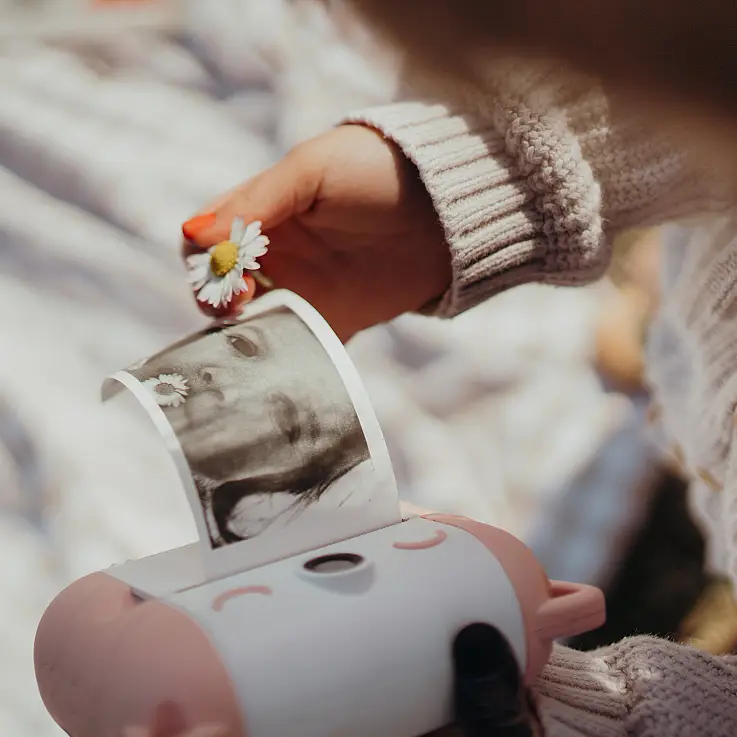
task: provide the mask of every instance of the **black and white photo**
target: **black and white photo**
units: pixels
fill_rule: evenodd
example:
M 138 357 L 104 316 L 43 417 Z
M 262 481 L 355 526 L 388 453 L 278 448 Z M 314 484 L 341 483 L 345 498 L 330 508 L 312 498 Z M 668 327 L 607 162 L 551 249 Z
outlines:
M 277 304 L 273 308 L 246 315 L 237 321 L 220 323 L 175 344 L 127 371 L 153 397 L 178 441 L 194 485 L 211 547 L 216 549 L 256 537 L 268 531 L 289 535 L 290 528 L 316 506 L 326 509 L 373 504 L 377 493 L 383 493 L 367 437 L 354 403 L 360 387 L 349 389 L 334 359 L 312 329 L 292 308 Z

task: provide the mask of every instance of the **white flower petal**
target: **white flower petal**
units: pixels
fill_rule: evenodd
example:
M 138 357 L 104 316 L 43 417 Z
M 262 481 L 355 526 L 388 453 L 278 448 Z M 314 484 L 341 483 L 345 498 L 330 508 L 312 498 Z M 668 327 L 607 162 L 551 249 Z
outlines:
M 157 402 L 159 406 L 170 406 L 177 407 L 184 403 L 188 394 L 188 384 L 186 378 L 178 374 L 162 374 L 157 377 L 153 377 L 146 380 L 142 383 L 150 392 Z
M 210 256 L 207 254 L 197 254 L 187 258 L 188 276 L 188 283 L 195 289 L 199 289 L 209 277 L 210 273 Z
M 173 387 L 177 391 L 182 392 L 186 394 L 189 389 L 187 379 L 180 374 L 161 374 L 158 378 L 158 382 L 164 384 L 168 384 Z
M 255 258 L 265 255 L 268 251 L 267 247 L 269 243 L 268 239 L 264 236 L 260 236 L 242 247 L 241 251 L 248 257 Z
M 261 235 L 262 221 L 254 221 L 248 225 L 244 232 L 242 238 L 235 242 L 240 246 L 244 246 Z
M 209 281 L 201 288 L 198 294 L 198 299 L 216 308 L 220 306 L 222 302 L 223 278 L 211 277 Z
M 249 290 L 242 275 L 242 269 L 232 269 L 228 276 L 233 295 L 236 295 Z
M 231 281 L 227 276 L 223 280 L 221 291 L 221 297 L 220 297 L 222 305 L 227 305 L 231 300 L 233 296 L 233 289 Z
M 248 258 L 259 258 L 265 255 L 268 251 L 267 247 L 262 247 L 249 251 L 244 255 Z
M 245 235 L 249 231 L 246 227 L 244 219 L 240 217 L 235 217 L 232 223 L 230 234 L 230 241 L 236 244 L 240 244 Z
M 211 277 L 207 271 L 202 271 L 197 273 L 192 272 L 190 275 L 188 280 L 191 287 L 195 290 L 200 290 L 209 279 Z
M 253 271 L 258 270 L 261 268 L 259 263 L 254 259 L 243 259 L 244 268 Z
M 193 254 L 187 257 L 186 262 L 189 267 L 193 268 L 200 265 L 204 264 L 205 265 L 209 264 L 211 256 L 210 253 L 211 249 L 206 252 Z
M 158 400 L 159 405 L 163 407 L 177 407 L 185 401 L 178 393 L 172 393 L 167 395 L 159 395 Z

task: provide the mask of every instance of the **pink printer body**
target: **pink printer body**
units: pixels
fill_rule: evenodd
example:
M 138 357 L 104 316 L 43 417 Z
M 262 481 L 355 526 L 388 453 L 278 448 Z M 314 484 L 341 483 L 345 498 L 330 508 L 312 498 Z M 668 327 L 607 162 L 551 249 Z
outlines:
M 529 549 L 508 533 L 468 519 L 444 515 L 420 516 L 340 543 L 158 597 L 140 597 L 126 581 L 125 564 L 81 578 L 62 592 L 49 606 L 40 623 L 35 644 L 35 666 L 40 693 L 51 716 L 72 737 L 118 737 L 127 727 L 149 724 L 155 712 L 168 709 L 184 730 L 204 724 L 221 724 L 229 737 L 417 737 L 446 725 L 452 717 L 452 642 L 458 631 L 471 622 L 489 622 L 506 635 L 528 682 L 535 680 L 550 657 L 553 641 L 597 628 L 605 619 L 604 595 L 594 587 L 550 581 Z

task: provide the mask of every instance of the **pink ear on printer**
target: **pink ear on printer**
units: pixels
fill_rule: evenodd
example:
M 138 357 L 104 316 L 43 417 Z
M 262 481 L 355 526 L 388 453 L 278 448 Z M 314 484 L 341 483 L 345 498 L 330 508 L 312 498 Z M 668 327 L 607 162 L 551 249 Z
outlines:
M 424 517 L 437 522 L 462 529 L 471 534 L 486 546 L 503 567 L 514 589 L 521 608 L 527 636 L 527 658 L 525 680 L 529 685 L 537 678 L 550 658 L 553 640 L 570 637 L 592 630 L 603 624 L 605 620 L 605 600 L 602 592 L 595 587 L 565 582 L 551 582 L 532 552 L 520 541 L 512 535 L 500 529 L 469 519 L 452 515 L 431 514 Z
M 161 602 L 136 600 L 127 585 L 104 573 L 95 573 L 72 584 L 53 601 L 42 618 L 36 637 L 34 656 L 37 681 L 42 699 L 49 713 L 66 732 L 77 737 L 96 737 L 119 734 L 132 725 L 150 725 L 152 717 L 167 724 L 183 725 L 187 730 L 214 723 L 226 725 L 222 737 L 242 737 L 246 734 L 236 696 L 228 676 L 215 650 L 201 629 L 185 615 Z M 54 666 L 64 663 L 63 673 Z

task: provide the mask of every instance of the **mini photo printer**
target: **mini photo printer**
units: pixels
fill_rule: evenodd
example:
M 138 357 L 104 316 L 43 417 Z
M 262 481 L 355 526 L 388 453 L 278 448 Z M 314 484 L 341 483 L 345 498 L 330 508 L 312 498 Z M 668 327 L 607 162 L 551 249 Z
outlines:
M 73 583 L 50 604 L 39 625 L 35 645 L 35 668 L 41 696 L 51 716 L 70 737 L 118 737 L 130 726 L 147 725 L 161 707 L 175 709 L 183 731 L 202 725 L 220 724 L 226 737 L 418 737 L 448 724 L 452 718 L 452 642 L 466 625 L 477 622 L 492 624 L 505 635 L 529 684 L 549 661 L 553 641 L 597 628 L 605 621 L 604 595 L 594 587 L 550 581 L 529 549 L 507 532 L 464 518 L 439 514 L 413 517 L 368 533 L 260 566 L 214 578 L 203 572 L 196 547 L 185 547 L 97 572 Z

